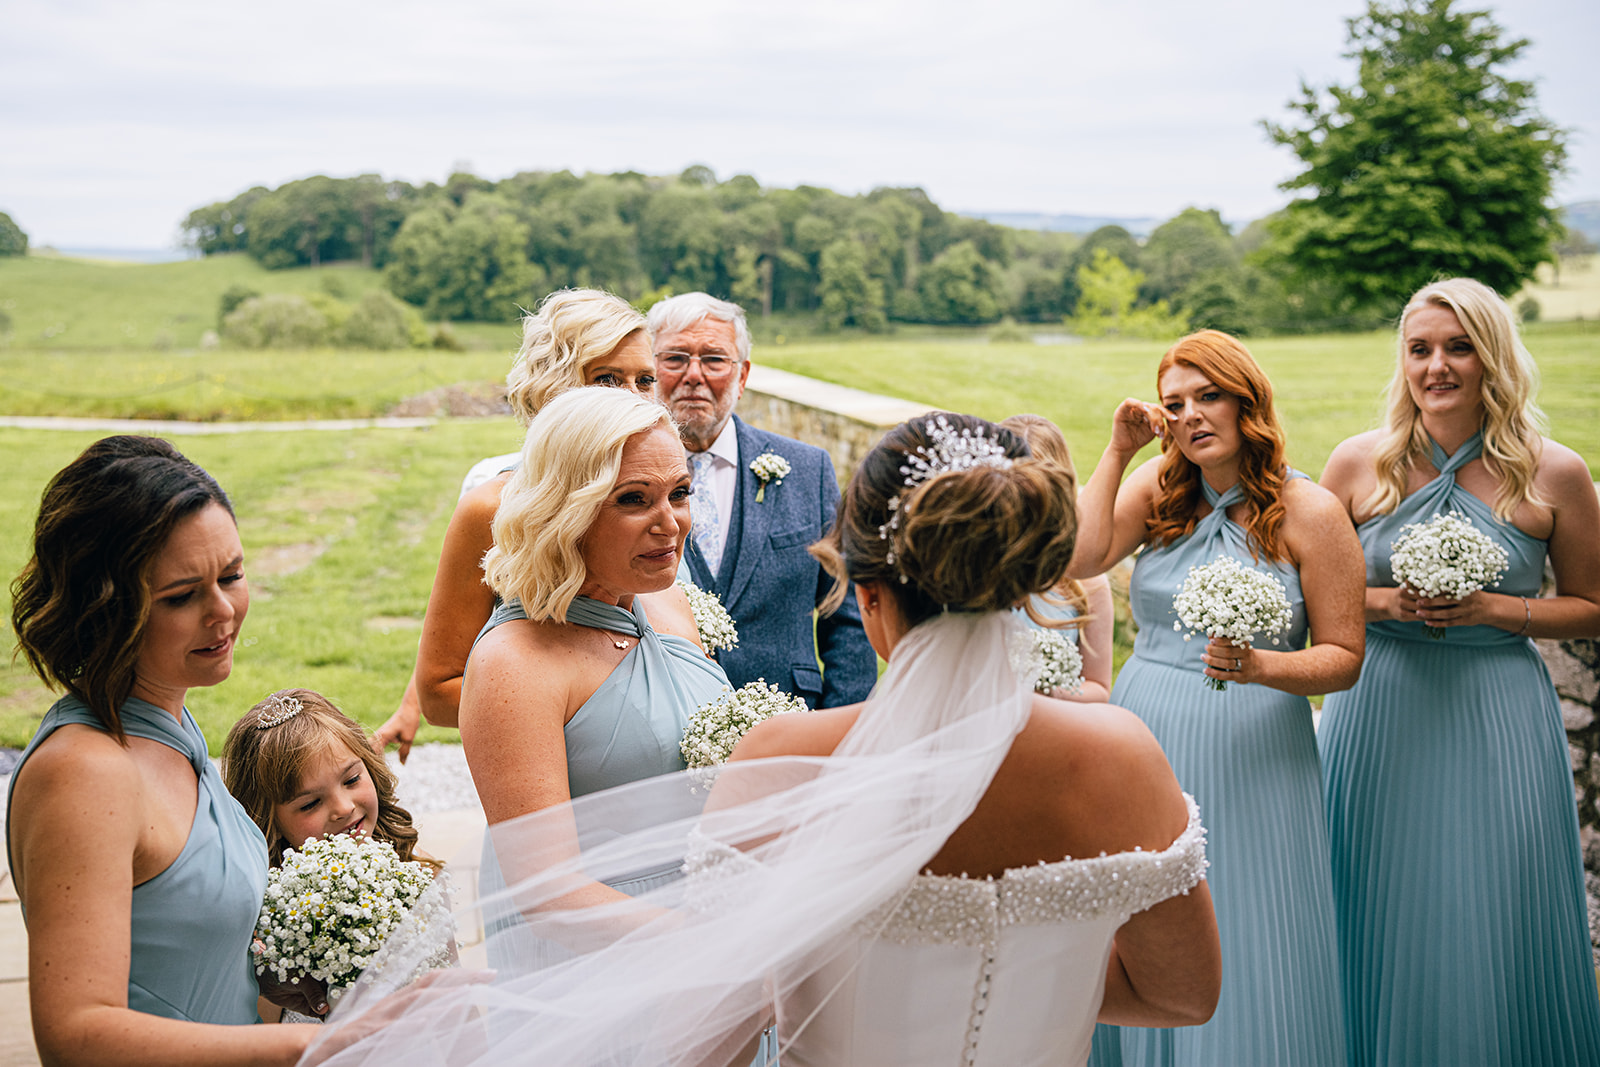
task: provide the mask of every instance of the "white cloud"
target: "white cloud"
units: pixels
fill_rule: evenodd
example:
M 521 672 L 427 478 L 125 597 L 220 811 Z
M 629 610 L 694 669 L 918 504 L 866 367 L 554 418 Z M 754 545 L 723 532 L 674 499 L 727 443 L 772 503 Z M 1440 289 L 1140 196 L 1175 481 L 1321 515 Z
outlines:
M 840 0 L 789 6 L 713 0 L 512 3 L 493 0 L 240 4 L 8 0 L 0 78 L 0 202 L 40 243 L 136 247 L 168 244 L 188 210 L 245 189 L 317 173 L 377 172 L 414 181 L 442 180 L 459 159 L 492 178 L 527 169 L 676 171 L 695 161 L 778 185 L 811 182 L 850 192 L 888 184 L 921 184 L 946 208 L 1165 216 L 1190 203 L 1219 207 L 1229 218 L 1250 218 L 1277 207 L 1294 160 L 1266 142 L 1259 120 L 1279 117 L 1302 77 L 1318 83 L 1347 78 L 1343 19 L 1364 9 L 1361 0 L 1070 3 L 1011 0 L 986 6 L 895 0 Z M 1600 195 L 1596 75 L 1586 50 L 1600 26 L 1592 5 L 1528 0 L 1501 21 L 1535 40 L 1525 72 L 1539 78 L 1543 111 L 1579 131 L 1563 198 Z

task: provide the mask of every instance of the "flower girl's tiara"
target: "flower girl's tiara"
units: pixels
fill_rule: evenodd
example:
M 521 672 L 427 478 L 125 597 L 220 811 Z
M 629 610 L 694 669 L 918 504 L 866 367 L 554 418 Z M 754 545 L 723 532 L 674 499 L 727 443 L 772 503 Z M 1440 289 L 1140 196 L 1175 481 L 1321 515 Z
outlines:
M 264 701 L 256 723 L 256 729 L 268 729 L 281 724 L 297 716 L 303 709 L 302 703 L 298 698 L 277 694 L 273 694 Z

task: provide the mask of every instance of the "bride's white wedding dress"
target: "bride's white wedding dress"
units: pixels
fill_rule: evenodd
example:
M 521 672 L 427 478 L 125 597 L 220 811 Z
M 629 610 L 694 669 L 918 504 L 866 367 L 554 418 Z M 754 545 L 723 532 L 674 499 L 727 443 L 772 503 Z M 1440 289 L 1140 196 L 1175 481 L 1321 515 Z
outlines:
M 905 892 L 856 924 L 866 949 L 849 963 L 839 961 L 822 968 L 785 999 L 778 1012 L 783 1067 L 886 1067 L 937 1064 L 1019 1067 L 1084 1063 L 1088 1056 L 1114 933 L 1131 915 L 1193 888 L 1205 875 L 1204 831 L 1191 798 L 1188 827 L 1165 851 L 1136 851 L 1007 870 L 999 880 L 917 875 Z M 715 848 L 692 860 L 691 896 L 748 859 L 735 849 Z
M 901 639 L 887 672 L 832 756 L 756 760 L 629 783 L 490 828 L 513 885 L 471 910 L 518 909 L 526 935 L 515 952 L 472 985 L 463 972 L 407 998 L 401 1019 L 387 1019 L 398 983 L 363 977 L 319 1036 L 325 1049 L 356 1039 L 330 1058 L 313 1047 L 311 1061 L 389 1067 L 408 1064 L 747 1065 L 760 1033 L 776 1017 L 783 1067 L 1078 1064 L 1086 1059 L 1113 934 L 1130 915 L 1195 885 L 1204 875 L 1203 831 L 1191 806 L 1188 829 L 1166 850 L 1046 863 L 985 881 L 918 875 L 973 811 L 1032 710 L 1031 678 L 1010 666 L 1007 643 L 1018 627 L 1008 615 L 948 613 L 918 625 Z M 439 923 L 390 937 L 376 973 L 406 975 L 449 930 Z M 685 874 L 634 897 L 596 898 L 593 884 L 677 864 Z M 482 916 L 462 913 L 461 926 L 474 926 Z

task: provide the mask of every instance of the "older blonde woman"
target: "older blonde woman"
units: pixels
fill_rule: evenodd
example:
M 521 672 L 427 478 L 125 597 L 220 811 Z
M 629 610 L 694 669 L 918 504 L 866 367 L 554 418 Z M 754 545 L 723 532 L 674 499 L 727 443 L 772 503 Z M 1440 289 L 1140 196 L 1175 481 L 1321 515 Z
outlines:
M 1341 443 L 1322 477 L 1355 522 L 1366 557 L 1367 657 L 1356 687 L 1327 699 L 1321 729 L 1350 1055 L 1352 1064 L 1424 1062 L 1481 1064 L 1600 1063 L 1600 1006 L 1595 989 L 1567 747 L 1556 693 L 1529 637 L 1559 638 L 1600 634 L 1600 508 L 1583 459 L 1538 432 L 1537 373 L 1504 300 L 1476 280 L 1450 279 L 1423 288 L 1405 306 L 1384 426 Z M 1419 598 L 1393 581 L 1389 553 L 1403 526 L 1454 510 L 1505 549 L 1510 565 L 1497 586 L 1458 600 Z M 1555 596 L 1538 596 L 1547 556 L 1555 574 Z M 1431 640 L 1423 624 L 1445 632 Z
M 493 475 L 464 491 L 448 528 L 427 609 L 416 667 L 399 710 L 375 733 L 375 745 L 398 743 L 403 762 L 424 714 L 434 725 L 456 726 L 462 676 L 472 642 L 494 608 L 495 597 L 484 581 L 481 560 L 492 544 L 490 527 L 517 454 L 484 460 L 468 476 L 469 484 L 482 475 Z M 523 323 L 523 341 L 507 378 L 508 398 L 516 416 L 526 427 L 548 401 L 573 388 L 586 385 L 614 386 L 643 397 L 654 397 L 656 377 L 650 337 L 645 318 L 618 296 L 596 290 L 580 289 L 554 292 Z
M 549 404 L 531 424 L 522 463 L 508 481 L 494 524 L 494 546 L 483 561 L 488 580 L 501 601 L 472 651 L 462 687 L 460 725 L 465 753 L 489 823 L 498 823 L 602 789 L 685 768 L 679 746 L 691 712 L 723 691 L 727 676 L 703 651 L 686 597 L 673 585 L 688 531 L 690 476 L 675 426 L 664 407 L 620 391 L 588 388 L 571 391 Z

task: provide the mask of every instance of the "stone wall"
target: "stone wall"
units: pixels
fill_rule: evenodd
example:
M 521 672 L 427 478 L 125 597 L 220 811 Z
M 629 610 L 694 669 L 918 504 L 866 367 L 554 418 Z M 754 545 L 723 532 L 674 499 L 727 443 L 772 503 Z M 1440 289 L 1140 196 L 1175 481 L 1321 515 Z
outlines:
M 1600 970 L 1600 642 L 1584 639 L 1558 641 L 1540 640 L 1536 642 L 1558 692 L 1568 739 L 1589 903 L 1589 927 L 1597 966 Z
M 823 448 L 832 458 L 841 486 L 889 428 L 929 410 L 927 406 L 807 378 L 753 363 L 747 388 L 736 409 L 739 416 L 753 426 Z

